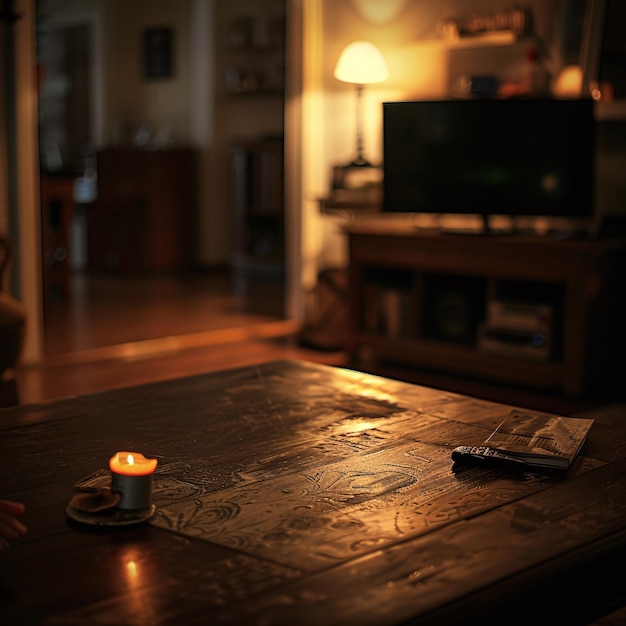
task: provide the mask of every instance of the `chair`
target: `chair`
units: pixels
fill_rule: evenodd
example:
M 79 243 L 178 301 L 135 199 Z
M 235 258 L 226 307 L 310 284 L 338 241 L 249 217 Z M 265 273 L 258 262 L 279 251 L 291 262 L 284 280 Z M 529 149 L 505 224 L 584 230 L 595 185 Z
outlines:
M 6 291 L 5 278 L 11 258 L 12 250 L 8 236 L 0 234 L 0 408 L 19 404 L 19 397 L 16 376 L 21 359 L 25 339 L 26 325 L 26 310 L 19 301 Z

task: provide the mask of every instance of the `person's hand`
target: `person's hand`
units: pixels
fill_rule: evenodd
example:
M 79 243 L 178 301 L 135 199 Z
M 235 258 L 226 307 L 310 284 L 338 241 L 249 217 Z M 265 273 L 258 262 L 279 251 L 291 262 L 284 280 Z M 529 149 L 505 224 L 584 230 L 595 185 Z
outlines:
M 23 514 L 25 508 L 23 503 L 6 500 L 0 500 L 0 551 L 8 548 L 10 544 L 25 536 L 27 532 L 26 526 L 17 518 Z

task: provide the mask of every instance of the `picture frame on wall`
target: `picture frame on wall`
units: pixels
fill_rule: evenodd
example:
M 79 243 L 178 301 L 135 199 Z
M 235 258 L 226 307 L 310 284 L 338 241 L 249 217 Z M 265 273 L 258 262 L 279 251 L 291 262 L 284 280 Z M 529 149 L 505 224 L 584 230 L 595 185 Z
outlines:
M 144 74 L 147 79 L 164 79 L 172 77 L 174 70 L 173 47 L 173 29 L 169 27 L 146 28 L 143 35 L 144 53 Z

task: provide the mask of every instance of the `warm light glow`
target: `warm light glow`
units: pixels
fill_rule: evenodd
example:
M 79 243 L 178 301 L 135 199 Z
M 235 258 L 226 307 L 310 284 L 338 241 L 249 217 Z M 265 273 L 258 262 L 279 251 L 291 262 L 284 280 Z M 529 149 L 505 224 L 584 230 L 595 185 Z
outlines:
M 566 66 L 560 72 L 556 80 L 553 88 L 553 92 L 556 97 L 568 98 L 569 97 L 581 97 L 583 77 L 581 68 L 578 66 Z
M 119 474 L 131 476 L 144 476 L 154 473 L 158 463 L 157 459 L 147 459 L 143 454 L 135 452 L 117 452 L 110 460 L 109 465 L 111 471 Z
M 384 59 L 378 48 L 371 43 L 366 41 L 356 41 L 349 44 L 342 52 L 337 62 L 334 72 L 334 77 L 343 82 L 358 84 L 366 84 L 382 82 L 388 78 L 388 70 Z

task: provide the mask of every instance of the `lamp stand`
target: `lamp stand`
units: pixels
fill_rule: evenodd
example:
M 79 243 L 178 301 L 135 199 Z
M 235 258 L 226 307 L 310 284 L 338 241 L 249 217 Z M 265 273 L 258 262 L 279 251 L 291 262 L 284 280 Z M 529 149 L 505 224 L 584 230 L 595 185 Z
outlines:
M 362 110 L 362 98 L 365 85 L 356 83 L 356 146 L 357 154 L 354 160 L 348 165 L 355 167 L 371 167 L 371 163 L 364 158 L 364 151 Z

